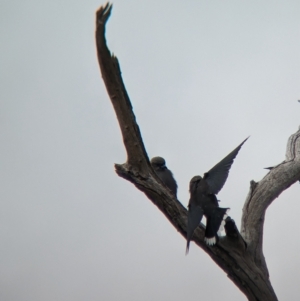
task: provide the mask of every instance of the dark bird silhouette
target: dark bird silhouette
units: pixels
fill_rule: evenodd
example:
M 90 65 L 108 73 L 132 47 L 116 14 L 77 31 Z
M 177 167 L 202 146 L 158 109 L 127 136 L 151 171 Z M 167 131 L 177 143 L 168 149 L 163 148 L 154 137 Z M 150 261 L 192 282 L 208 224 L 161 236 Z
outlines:
M 216 195 L 222 188 L 226 181 L 232 164 L 242 146 L 248 138 L 247 138 L 236 148 L 217 164 L 207 172 L 205 173 L 203 177 L 199 176 L 195 176 L 191 179 L 189 188 L 190 194 L 190 198 L 188 208 L 187 242 L 186 252 L 188 253 L 190 241 L 196 228 L 200 223 L 204 214 L 206 218 L 205 242 L 209 245 L 213 245 L 216 243 L 218 231 L 222 230 L 225 223 L 224 219 L 227 217 L 227 212 L 230 208 L 220 208 L 217 200 Z
M 160 157 L 153 157 L 150 162 L 155 172 L 161 180 L 177 198 L 177 184 L 174 178 L 172 173 L 166 166 L 166 164 L 164 158 Z
M 263 169 L 271 170 L 275 167 L 274 166 L 272 167 L 267 167 Z

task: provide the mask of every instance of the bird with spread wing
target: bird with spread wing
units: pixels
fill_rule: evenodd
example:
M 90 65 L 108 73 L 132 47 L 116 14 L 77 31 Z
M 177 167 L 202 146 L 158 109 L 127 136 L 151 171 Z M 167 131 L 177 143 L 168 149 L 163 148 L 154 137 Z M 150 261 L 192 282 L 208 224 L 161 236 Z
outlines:
M 186 252 L 188 253 L 190 241 L 195 230 L 200 223 L 204 214 L 206 219 L 205 242 L 209 245 L 214 245 L 217 241 L 217 233 L 221 230 L 225 223 L 225 219 L 229 208 L 220 208 L 218 202 L 216 195 L 221 190 L 225 183 L 234 160 L 242 146 L 249 137 L 237 147 L 223 159 L 201 177 L 202 176 L 195 176 L 191 179 L 189 187 L 190 197 L 188 208 L 187 240 Z

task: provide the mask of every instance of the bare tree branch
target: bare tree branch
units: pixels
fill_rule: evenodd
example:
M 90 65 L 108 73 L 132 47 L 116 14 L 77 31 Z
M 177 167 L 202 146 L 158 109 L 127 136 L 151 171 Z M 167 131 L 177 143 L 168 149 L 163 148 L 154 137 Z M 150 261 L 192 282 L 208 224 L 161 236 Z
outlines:
M 96 14 L 96 38 L 98 58 L 102 76 L 108 93 L 115 110 L 122 134 L 128 157 L 127 162 L 132 166 L 139 169 L 140 172 L 146 171 L 149 165 L 149 160 L 143 144 L 139 128 L 135 120 L 135 118 L 129 98 L 122 79 L 118 59 L 113 55 L 111 55 L 109 50 L 106 45 L 105 34 L 105 25 L 111 13 L 112 7 L 108 2 L 106 5 L 98 10 Z
M 208 254 L 246 296 L 250 301 L 277 301 L 276 295 L 269 280 L 268 271 L 262 248 L 264 219 L 266 210 L 271 203 L 283 191 L 300 178 L 300 133 L 299 131 L 290 137 L 288 144 L 286 159 L 283 163 L 276 166 L 258 183 L 251 181 L 250 189 L 243 210 L 241 233 L 240 234 L 233 220 L 228 218 L 225 228 L 227 236 L 221 237 L 217 245 L 210 247 L 204 243 L 204 227 L 202 223 L 196 230 L 193 237 L 193 241 Z M 111 54 L 106 44 L 105 35 L 105 26 L 112 9 L 111 4 L 107 4 L 96 11 L 96 41 L 99 64 L 104 82 L 115 111 L 122 133 L 123 139 L 127 154 L 127 162 L 123 164 L 115 164 L 115 168 L 118 175 L 131 182 L 153 202 L 182 236 L 186 238 L 187 218 L 187 210 L 170 192 L 153 171 L 149 161 L 132 107 L 122 79 L 119 64 L 117 58 Z
M 265 215 L 265 213 L 269 205 L 286 189 L 300 179 L 300 138 L 300 132 L 299 130 L 289 138 L 287 146 L 286 156 L 286 160 L 273 168 L 270 171 L 260 182 L 256 183 L 251 180 L 251 187 L 243 208 L 243 212 L 241 229 L 241 233 L 246 242 L 248 247 L 248 251 L 252 253 L 256 264 L 263 267 L 267 278 L 268 272 L 262 248 L 263 246 L 263 230 Z

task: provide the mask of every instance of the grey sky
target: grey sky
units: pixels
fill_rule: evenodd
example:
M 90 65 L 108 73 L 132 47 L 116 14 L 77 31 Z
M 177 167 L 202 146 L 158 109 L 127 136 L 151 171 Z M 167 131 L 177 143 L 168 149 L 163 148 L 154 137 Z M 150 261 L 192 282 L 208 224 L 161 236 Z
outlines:
M 0 216 L 0 300 L 6 301 L 161 300 L 236 300 L 246 299 L 205 253 L 192 243 L 189 256 L 185 256 L 185 241 L 146 197 L 131 184 L 120 178 L 114 172 L 113 163 L 124 163 L 126 156 L 118 125 L 99 72 L 94 41 L 94 12 L 104 2 L 92 1 L 1 1 L 0 6 L 0 82 L 0 154 L 1 207 Z M 178 197 L 185 206 L 188 201 L 188 183 L 192 176 L 204 173 L 249 135 L 232 168 L 226 184 L 218 196 L 223 207 L 231 207 L 230 215 L 240 225 L 241 211 L 251 180 L 260 180 L 267 172 L 262 168 L 283 162 L 287 139 L 299 127 L 300 67 L 300 1 L 161 1 L 115 0 L 112 15 L 107 28 L 108 46 L 119 58 L 125 83 L 150 157 L 159 155 L 165 158 L 179 185 Z M 300 186 L 296 184 L 278 198 L 269 209 L 266 216 L 264 249 L 272 282 L 279 300 L 299 300 L 299 264 L 300 244 L 298 238 L 299 198 Z

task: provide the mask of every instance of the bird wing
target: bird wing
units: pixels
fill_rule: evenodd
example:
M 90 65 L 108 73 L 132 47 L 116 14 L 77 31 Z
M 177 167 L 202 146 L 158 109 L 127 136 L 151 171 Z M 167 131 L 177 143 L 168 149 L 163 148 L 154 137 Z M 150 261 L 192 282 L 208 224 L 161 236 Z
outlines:
M 225 183 L 229 173 L 229 171 L 234 160 L 242 146 L 246 141 L 249 137 L 248 137 L 237 147 L 218 163 L 206 173 L 204 174 L 204 178 L 206 181 L 208 185 L 210 190 L 209 192 L 213 194 L 216 194 L 221 190 Z
M 188 216 L 187 233 L 187 239 L 186 254 L 188 253 L 190 241 L 192 237 L 195 230 L 200 223 L 202 219 L 203 215 L 203 211 L 201 207 L 199 205 L 191 204 L 189 206 Z
M 178 188 L 176 181 L 173 176 L 172 172 L 168 169 L 166 167 L 166 170 L 161 174 L 161 178 L 162 180 L 168 188 L 172 191 L 175 196 L 177 196 L 177 186 Z

